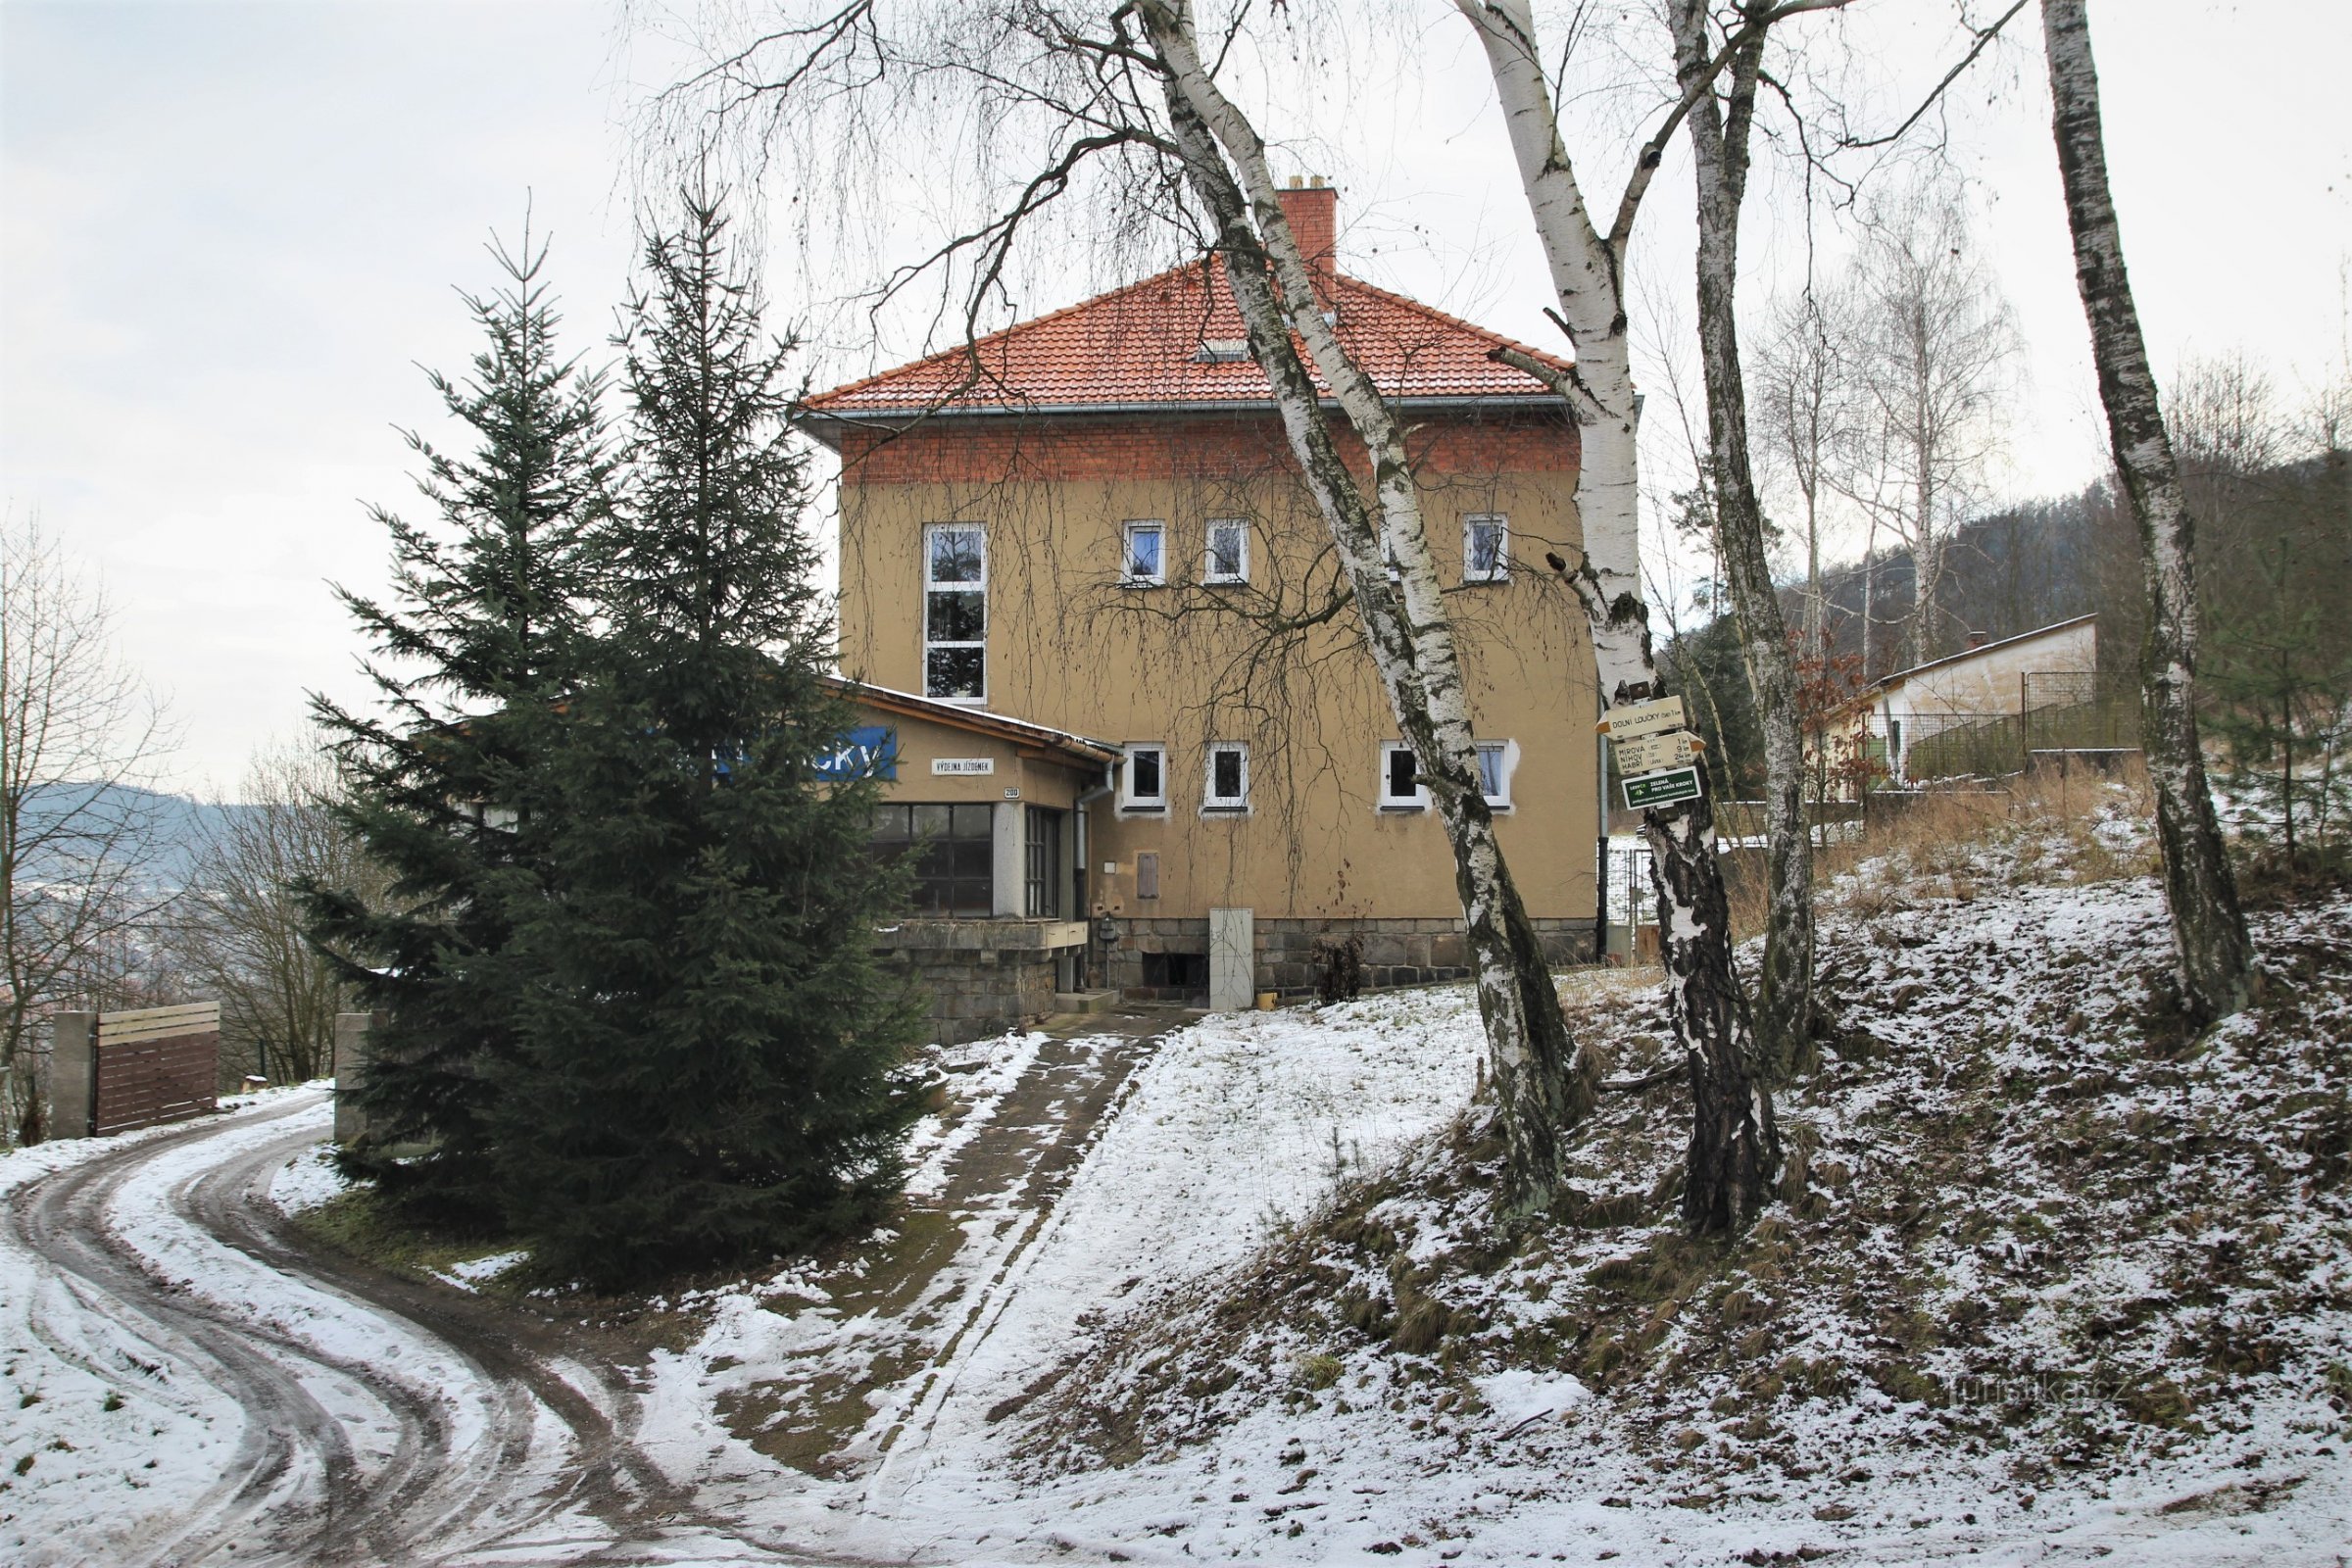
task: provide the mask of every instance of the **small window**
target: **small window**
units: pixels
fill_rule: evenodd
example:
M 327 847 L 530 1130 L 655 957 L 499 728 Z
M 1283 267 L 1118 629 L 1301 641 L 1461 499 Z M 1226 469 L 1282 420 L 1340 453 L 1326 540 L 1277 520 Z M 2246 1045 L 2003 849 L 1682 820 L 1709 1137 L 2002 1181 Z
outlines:
M 1247 339 L 1208 339 L 1202 341 L 1193 357 L 1196 363 L 1214 364 L 1237 363 L 1250 359 L 1250 348 Z
M 924 696 L 951 701 L 976 703 L 984 700 L 986 689 L 986 580 L 985 534 L 979 526 L 967 524 L 933 524 L 925 529 Z
M 1203 581 L 1210 583 L 1241 583 L 1248 581 L 1248 526 L 1246 521 L 1235 519 L 1211 519 L 1207 525 Z
M 1378 808 L 1383 810 L 1396 811 L 1422 810 L 1428 804 L 1428 797 L 1418 778 L 1419 771 L 1415 753 L 1400 742 L 1384 742 L 1381 746 Z
M 1142 900 L 1156 900 L 1160 897 L 1159 878 L 1159 856 L 1157 852 L 1140 852 L 1137 857 L 1135 873 L 1137 897 Z
M 1506 517 L 1498 513 L 1467 515 L 1464 522 L 1464 562 L 1463 580 L 1467 582 L 1494 582 L 1506 580 L 1509 570 L 1508 530 Z
M 1165 583 L 1165 528 L 1162 522 L 1152 520 L 1136 520 L 1125 523 L 1124 554 L 1121 570 L 1123 580 L 1130 585 L 1156 585 Z
M 1165 810 L 1165 746 L 1157 743 L 1129 743 L 1122 780 L 1121 809 L 1156 812 Z
M 1500 741 L 1482 741 L 1474 744 L 1482 794 L 1489 808 L 1508 810 L 1511 806 L 1509 789 L 1516 749 L 1511 743 Z
M 1218 812 L 1240 812 L 1248 808 L 1248 767 L 1246 747 L 1240 743 L 1213 743 L 1207 748 L 1204 786 L 1203 810 Z

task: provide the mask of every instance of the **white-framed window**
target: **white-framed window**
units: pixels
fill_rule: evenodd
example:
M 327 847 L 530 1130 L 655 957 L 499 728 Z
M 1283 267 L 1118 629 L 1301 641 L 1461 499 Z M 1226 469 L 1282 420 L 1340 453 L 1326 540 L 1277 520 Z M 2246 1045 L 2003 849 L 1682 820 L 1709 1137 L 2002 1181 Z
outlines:
M 1152 519 L 1134 519 L 1124 523 L 1123 553 L 1121 567 L 1121 581 L 1132 586 L 1161 585 L 1166 582 L 1166 529 L 1163 521 Z
M 985 534 L 981 526 L 970 523 L 934 523 L 925 527 L 924 581 L 924 696 L 951 701 L 979 703 L 985 700 L 987 599 Z
M 1249 577 L 1249 528 L 1246 519 L 1209 519 L 1206 525 L 1206 542 L 1202 580 L 1211 584 L 1247 582 Z
M 1482 793 L 1487 805 L 1493 809 L 1507 810 L 1512 807 L 1510 787 L 1517 760 L 1518 747 L 1511 741 L 1480 741 L 1475 743 L 1476 759 Z
M 1242 812 L 1248 809 L 1249 769 L 1247 748 L 1243 742 L 1211 742 L 1205 750 L 1202 808 L 1204 812 Z
M 1509 574 L 1509 546 L 1507 517 L 1500 514 L 1471 514 L 1463 519 L 1463 581 L 1468 582 L 1497 582 L 1506 580 Z
M 1376 805 L 1382 811 L 1417 811 L 1428 808 L 1429 798 L 1426 789 L 1419 781 L 1419 768 L 1415 752 L 1400 741 L 1381 742 Z
M 1160 743 L 1129 743 L 1126 748 L 1126 761 L 1122 770 L 1119 807 L 1121 810 L 1155 812 L 1164 811 L 1166 805 L 1166 746 Z

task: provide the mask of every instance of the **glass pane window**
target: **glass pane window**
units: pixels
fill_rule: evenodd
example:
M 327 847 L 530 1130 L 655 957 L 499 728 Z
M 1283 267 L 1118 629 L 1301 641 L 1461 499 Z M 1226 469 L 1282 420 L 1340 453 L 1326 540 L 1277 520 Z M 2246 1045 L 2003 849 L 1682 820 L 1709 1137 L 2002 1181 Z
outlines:
M 980 647 L 934 647 L 926 651 L 926 696 L 948 700 L 978 701 L 985 695 L 985 649 Z
M 929 530 L 928 581 L 933 584 L 982 584 L 985 579 L 984 534 L 978 527 L 958 525 L 935 525 Z
M 1061 911 L 1062 858 L 1061 851 L 1062 811 L 1033 806 L 1026 808 L 1024 825 L 1025 879 L 1024 906 L 1026 916 L 1033 918 L 1059 918 Z
M 925 531 L 924 695 L 952 701 L 979 702 L 986 698 L 986 558 L 984 530 L 969 524 L 931 524 Z
M 1497 741 L 1488 742 L 1476 742 L 1476 754 L 1482 794 L 1490 807 L 1506 808 L 1509 805 L 1509 743 Z
M 1415 752 L 1400 743 L 1387 742 L 1382 744 L 1380 784 L 1378 805 L 1385 809 L 1420 809 L 1426 806 L 1426 798 L 1418 779 L 1418 765 Z
M 1214 743 L 1208 748 L 1203 808 L 1210 810 L 1237 811 L 1247 808 L 1248 771 L 1246 748 L 1239 743 Z
M 1155 743 L 1131 743 L 1128 748 L 1122 807 L 1133 809 L 1162 809 L 1165 804 L 1165 747 Z
M 1165 531 L 1162 522 L 1138 519 L 1125 524 L 1125 550 L 1122 574 L 1129 583 L 1161 583 L 1165 581 Z
M 1506 517 L 1498 514 L 1469 515 L 1464 522 L 1464 581 L 1500 581 L 1508 575 L 1508 534 Z
M 932 804 L 893 804 L 877 808 L 872 836 L 876 853 L 889 857 L 911 856 L 913 882 L 909 899 L 912 913 L 937 917 L 985 918 L 993 912 L 993 807 L 987 803 Z
M 985 640 L 985 594 L 978 592 L 934 591 L 927 598 L 926 640 L 935 643 L 979 643 Z
M 1210 520 L 1207 526 L 1207 551 L 1203 573 L 1205 581 L 1230 583 L 1246 581 L 1248 576 L 1248 528 L 1245 521 L 1234 519 Z

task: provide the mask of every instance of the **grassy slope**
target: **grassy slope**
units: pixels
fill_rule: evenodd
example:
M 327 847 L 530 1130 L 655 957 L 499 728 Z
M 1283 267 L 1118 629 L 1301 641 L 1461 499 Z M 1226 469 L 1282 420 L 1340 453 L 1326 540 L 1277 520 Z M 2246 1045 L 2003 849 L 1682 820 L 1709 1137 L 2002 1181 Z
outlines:
M 1784 1544 L 1792 1525 L 1826 1544 L 1959 1552 L 2097 1514 L 2126 1535 L 2238 1525 L 2318 1478 L 2286 1546 L 2338 1525 L 2352 1348 L 2352 898 L 2256 913 L 2266 991 L 2258 1007 L 2196 1041 L 2166 1008 L 2162 907 L 2132 817 L 2109 810 L 2073 821 L 1925 825 L 1907 850 L 1847 874 L 1824 929 L 1824 976 L 1844 1027 L 1818 1071 L 1780 1097 L 1789 1164 L 1781 1204 L 1736 1245 L 1692 1244 L 1671 1222 L 1684 1121 L 1675 1089 L 1614 1098 L 1575 1143 L 1575 1198 L 1550 1225 L 1514 1237 L 1491 1228 L 1483 1200 L 1493 1153 L 1460 1125 L 1258 1257 L 1113 1336 L 1027 1416 L 1021 1445 L 1033 1477 L 1207 1453 L 1243 1469 L 1300 1472 L 1267 1515 L 1269 1552 L 1342 1514 L 1352 1478 L 1437 1498 L 1422 1528 L 1372 1551 L 1476 1535 L 1472 1517 L 1577 1498 L 1641 1514 L 1675 1505 Z M 1573 996 L 1578 1034 L 1631 1073 L 1657 1059 L 1669 1031 L 1654 988 L 1599 982 Z M 1495 1408 L 1530 1387 L 1583 1399 L 1561 1417 Z M 1432 1478 L 1478 1474 L 1471 1493 Z

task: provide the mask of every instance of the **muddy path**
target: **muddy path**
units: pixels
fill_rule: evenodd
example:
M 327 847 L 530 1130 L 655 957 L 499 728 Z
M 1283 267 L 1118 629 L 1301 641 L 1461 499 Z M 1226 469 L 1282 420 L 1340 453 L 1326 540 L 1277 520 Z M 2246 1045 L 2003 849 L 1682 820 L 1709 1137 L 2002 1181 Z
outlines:
M 1004 1077 L 988 1092 L 951 1093 L 934 1186 L 911 1193 L 887 1242 L 858 1249 L 826 1312 L 839 1325 L 718 1407 L 722 1423 L 780 1467 L 764 1476 L 716 1476 L 695 1439 L 648 1422 L 643 1399 L 651 1350 L 643 1325 L 601 1326 L 381 1266 L 290 1223 L 268 1196 L 276 1172 L 326 1136 L 328 1096 L 307 1092 L 125 1143 L 28 1182 L 0 1201 L 5 1238 L 53 1275 L 25 1325 L 49 1353 L 123 1390 L 143 1376 L 172 1383 L 181 1401 L 221 1410 L 228 1457 L 109 1537 L 105 1560 L 147 1563 L 849 1563 L 747 1521 L 763 1500 L 817 1481 L 872 1483 L 895 1449 L 918 1449 L 967 1349 L 987 1336 L 1068 1183 L 1174 1019 L 1167 1014 L 1099 1016 L 1004 1043 Z
M 681 1550 L 724 1562 L 813 1562 L 824 1556 L 747 1537 L 702 1509 L 637 1443 L 633 1354 L 625 1344 L 375 1268 L 299 1237 L 266 1198 L 272 1173 L 324 1134 L 324 1096 L 315 1094 L 123 1146 L 21 1188 L 3 1211 L 14 1240 L 55 1271 L 66 1289 L 31 1327 L 56 1354 L 78 1358 L 89 1340 L 75 1314 L 104 1316 L 117 1342 L 141 1345 L 150 1363 L 224 1395 L 245 1417 L 234 1454 L 201 1494 L 146 1518 L 112 1549 L 138 1562 L 458 1563 L 675 1560 Z

